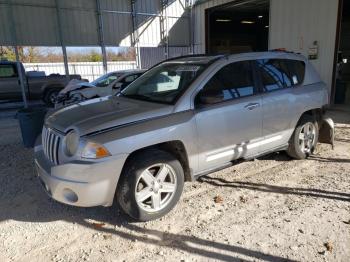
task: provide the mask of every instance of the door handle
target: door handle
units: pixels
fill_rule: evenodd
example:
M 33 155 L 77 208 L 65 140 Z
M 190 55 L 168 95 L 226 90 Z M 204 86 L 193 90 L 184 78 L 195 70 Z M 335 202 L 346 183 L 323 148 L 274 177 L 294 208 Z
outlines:
M 252 110 L 259 107 L 261 105 L 258 103 L 250 103 L 245 106 L 245 108 L 249 110 Z

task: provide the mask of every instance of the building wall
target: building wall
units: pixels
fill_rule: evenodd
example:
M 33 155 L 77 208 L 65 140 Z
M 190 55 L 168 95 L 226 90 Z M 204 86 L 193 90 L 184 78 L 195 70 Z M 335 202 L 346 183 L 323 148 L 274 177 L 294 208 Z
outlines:
M 312 61 L 322 78 L 331 89 L 335 42 L 338 5 L 338 0 L 271 0 L 270 5 L 270 22 L 269 49 L 282 48 L 307 55 L 310 47 L 314 41 L 318 41 L 319 50 L 318 59 Z M 230 2 L 243 2 L 238 0 L 210 0 L 195 6 L 194 23 L 194 45 L 196 53 L 205 53 L 205 9 Z
M 312 46 L 314 41 L 318 41 L 319 50 L 318 59 L 312 61 L 317 70 L 320 74 L 323 81 L 331 88 L 335 45 L 338 5 L 338 0 L 286 0 L 282 1 L 278 0 L 271 0 L 270 13 L 270 28 L 269 45 L 270 49 L 281 48 L 285 48 L 292 51 L 301 53 L 307 57 L 309 48 Z

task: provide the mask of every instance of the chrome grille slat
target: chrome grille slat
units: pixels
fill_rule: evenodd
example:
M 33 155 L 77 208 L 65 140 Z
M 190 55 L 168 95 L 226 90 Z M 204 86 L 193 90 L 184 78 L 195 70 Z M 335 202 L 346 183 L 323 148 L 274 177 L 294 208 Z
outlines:
M 44 126 L 42 133 L 42 143 L 45 155 L 46 155 L 46 142 L 47 130 Z
M 59 137 L 57 136 L 56 135 L 54 139 L 53 154 L 53 160 L 55 164 L 59 164 L 57 163 L 58 145 Z
M 48 144 L 47 142 L 48 146 L 48 156 L 51 161 L 52 159 L 52 134 L 50 131 L 48 138 Z
M 48 155 L 48 142 L 49 134 L 49 130 L 47 130 L 46 137 L 46 145 L 45 143 L 46 147 L 45 145 L 46 149 L 46 155 Z
M 45 145 L 44 143 L 45 147 L 44 145 L 45 151 L 45 155 L 47 155 L 47 140 L 48 132 L 46 129 L 45 135 L 45 139 L 44 137 L 45 141 Z
M 59 164 L 58 149 L 59 149 L 60 137 L 56 132 L 49 128 L 43 127 L 42 134 L 42 143 L 45 156 L 53 163 L 57 165 Z

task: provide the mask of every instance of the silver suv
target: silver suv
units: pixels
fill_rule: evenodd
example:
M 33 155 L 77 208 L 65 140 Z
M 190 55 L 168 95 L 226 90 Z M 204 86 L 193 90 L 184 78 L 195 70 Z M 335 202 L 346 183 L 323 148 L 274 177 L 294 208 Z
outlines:
M 302 56 L 285 52 L 266 52 L 234 55 L 208 56 L 188 56 L 165 61 L 152 68 L 117 95 L 90 100 L 59 109 L 47 117 L 42 133 L 42 138 L 35 148 L 35 160 L 39 178 L 50 196 L 60 202 L 77 206 L 111 206 L 115 197 L 125 212 L 134 218 L 143 221 L 159 218 L 171 210 L 179 200 L 185 181 L 192 181 L 200 176 L 230 166 L 236 159 L 251 159 L 270 152 L 286 150 L 291 157 L 302 160 L 312 154 L 318 142 L 333 143 L 334 128 L 331 119 L 323 119 L 324 107 L 328 102 L 327 88 L 309 62 Z

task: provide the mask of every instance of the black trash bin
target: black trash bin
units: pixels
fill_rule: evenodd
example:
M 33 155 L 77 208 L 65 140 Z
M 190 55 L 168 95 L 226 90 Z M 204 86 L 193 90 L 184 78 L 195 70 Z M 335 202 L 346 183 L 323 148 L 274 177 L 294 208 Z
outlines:
M 47 110 L 46 108 L 39 107 L 37 108 L 26 108 L 22 109 L 17 112 L 17 117 L 19 121 L 22 137 L 23 143 L 25 147 L 34 147 L 35 141 L 37 137 L 41 132 L 43 126 L 44 120 Z

